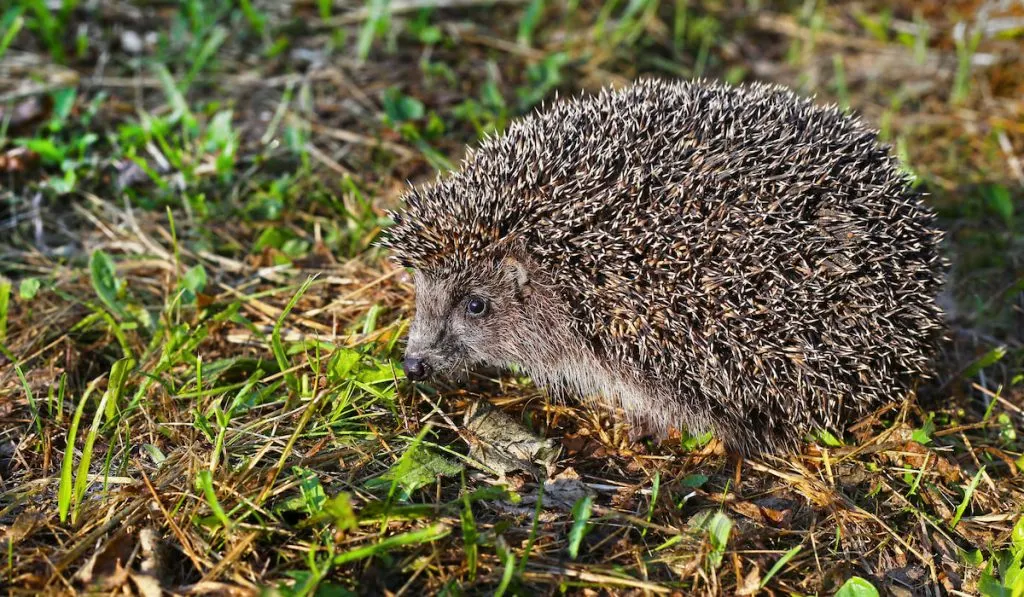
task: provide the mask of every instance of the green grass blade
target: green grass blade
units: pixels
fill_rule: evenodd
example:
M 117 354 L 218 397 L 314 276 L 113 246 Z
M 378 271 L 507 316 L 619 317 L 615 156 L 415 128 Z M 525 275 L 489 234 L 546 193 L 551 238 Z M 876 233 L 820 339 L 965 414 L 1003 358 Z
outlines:
M 571 560 L 577 558 L 580 546 L 588 528 L 588 523 L 592 512 L 593 498 L 588 495 L 576 502 L 572 510 L 573 523 L 568 534 L 569 543 L 568 549 Z
M 227 38 L 227 30 L 223 27 L 219 26 L 214 28 L 210 35 L 204 43 L 195 59 L 189 72 L 181 86 L 182 92 L 187 92 L 195 78 Z
M 372 545 L 362 547 L 334 556 L 333 565 L 339 565 L 363 559 L 398 548 L 436 541 L 446 536 L 451 532 L 451 528 L 445 523 L 436 523 L 425 528 L 396 535 L 386 538 Z
M 16 374 L 25 392 L 27 401 L 35 424 L 38 432 L 42 435 L 42 424 L 39 416 L 39 412 L 34 395 L 22 368 L 14 356 L 4 344 L 0 341 L 0 354 L 4 355 L 13 365 Z
M 5 14 L 5 21 L 9 20 L 9 23 L 5 23 L 5 29 L 0 39 L 0 59 L 2 59 L 10 45 L 20 31 L 24 24 L 24 18 L 21 14 L 21 9 L 13 9 L 13 12 L 9 13 L 14 15 L 13 18 L 8 18 Z
M 215 516 L 221 523 L 225 529 L 230 529 L 233 525 L 220 505 L 213 486 L 212 476 L 209 470 L 199 470 L 197 478 L 197 485 L 203 492 L 209 507 Z
M 162 64 L 155 64 L 154 69 L 168 102 L 172 109 L 172 113 L 167 119 L 173 123 L 184 117 L 187 124 L 195 120 L 183 95 L 176 84 L 169 70 Z
M 284 321 L 290 313 L 298 301 L 305 293 L 309 289 L 315 278 L 311 276 L 307 279 L 293 296 L 284 309 L 274 325 L 271 336 L 272 350 L 278 365 L 281 371 L 285 372 L 290 369 L 290 364 L 281 337 L 281 329 Z M 297 392 L 299 388 L 298 379 L 295 373 L 289 373 L 285 373 L 285 379 L 288 386 L 292 391 Z
M 8 320 L 9 302 L 12 285 L 10 281 L 5 278 L 0 280 L 0 342 L 4 342 L 6 337 L 7 325 Z
M 470 581 L 475 580 L 477 571 L 478 557 L 478 550 L 477 539 L 479 535 L 472 511 L 468 494 L 463 494 L 463 507 L 460 517 L 463 534 L 463 541 L 468 577 Z
M 659 493 L 660 485 L 660 472 L 656 472 L 652 485 L 651 496 L 647 517 L 647 521 L 649 524 L 652 520 Z M 641 536 L 646 536 L 648 528 L 644 528 L 641 532 Z
M 762 590 L 779 570 L 802 550 L 803 545 L 798 545 L 787 551 L 769 570 L 760 583 L 760 587 Z
M 58 489 L 58 512 L 61 523 L 66 522 L 72 500 L 73 487 L 72 480 L 72 471 L 74 452 L 74 446 L 80 421 L 86 404 L 95 387 L 100 380 L 96 379 L 90 384 L 80 400 L 72 419 L 67 436 L 65 451 L 62 461 L 60 479 Z
M 93 450 L 103 416 L 112 393 L 109 389 L 103 395 L 95 413 L 82 450 L 82 454 L 75 477 L 72 496 L 71 519 L 72 524 L 76 524 L 80 504 L 88 485 L 88 476 L 91 463 Z
M 956 510 L 953 518 L 950 524 L 950 529 L 955 529 L 963 514 L 968 506 L 981 477 L 985 470 L 985 466 L 982 466 L 980 469 L 972 479 L 965 491 L 964 497 L 962 501 L 958 506 Z
M 520 573 L 525 570 L 528 559 L 539 532 L 539 525 L 542 513 L 544 492 L 544 483 L 539 483 L 538 488 L 534 516 L 529 537 L 518 566 L 518 570 Z
M 105 414 L 108 422 L 114 419 L 117 413 L 117 404 L 122 396 L 126 379 L 128 374 L 135 364 L 134 360 L 130 358 L 123 358 L 114 363 L 111 369 L 107 393 L 111 396 L 106 405 L 106 410 Z
M 504 568 L 501 580 L 493 595 L 496 597 L 502 597 L 507 590 L 514 576 L 516 565 L 516 561 L 513 552 L 509 548 L 503 539 L 500 539 L 497 545 L 498 558 L 504 563 Z

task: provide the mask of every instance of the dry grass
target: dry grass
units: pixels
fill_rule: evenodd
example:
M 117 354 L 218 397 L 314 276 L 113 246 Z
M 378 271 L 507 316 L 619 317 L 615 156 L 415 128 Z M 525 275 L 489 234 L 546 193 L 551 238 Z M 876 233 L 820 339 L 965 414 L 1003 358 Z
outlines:
M 855 575 L 892 595 L 1020 595 L 1024 546 L 1022 459 L 1024 424 L 1024 233 L 1019 216 L 1024 203 L 1024 69 L 1020 65 L 1024 11 L 991 3 L 869 3 L 829 8 L 775 5 L 753 12 L 746 3 L 581 3 L 371 2 L 362 7 L 333 3 L 187 3 L 140 7 L 126 2 L 70 4 L 66 14 L 26 0 L 0 16 L 0 343 L 0 585 L 11 595 L 84 591 L 189 594 L 492 594 L 831 594 Z M 775 80 L 850 106 L 878 125 L 928 191 L 950 233 L 952 337 L 939 381 L 854 425 L 847 437 L 810 439 L 800 455 L 733 462 L 711 444 L 680 437 L 657 445 L 633 443 L 607 412 L 552 403 L 525 379 L 479 375 L 466 387 L 409 387 L 396 367 L 413 294 L 409 281 L 369 246 L 405 186 L 456 160 L 467 143 L 552 95 L 625 82 L 640 74 Z M 486 399 L 562 448 L 542 493 L 532 474 L 512 473 L 502 483 L 468 454 L 462 412 Z

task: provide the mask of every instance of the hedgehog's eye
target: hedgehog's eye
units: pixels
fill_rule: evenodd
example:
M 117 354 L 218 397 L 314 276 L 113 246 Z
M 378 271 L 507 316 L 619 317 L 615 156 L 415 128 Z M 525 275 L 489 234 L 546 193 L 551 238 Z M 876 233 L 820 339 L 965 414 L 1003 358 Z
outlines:
M 472 296 L 467 301 L 466 308 L 468 313 L 473 316 L 483 316 L 488 310 L 488 304 L 487 300 L 480 297 Z

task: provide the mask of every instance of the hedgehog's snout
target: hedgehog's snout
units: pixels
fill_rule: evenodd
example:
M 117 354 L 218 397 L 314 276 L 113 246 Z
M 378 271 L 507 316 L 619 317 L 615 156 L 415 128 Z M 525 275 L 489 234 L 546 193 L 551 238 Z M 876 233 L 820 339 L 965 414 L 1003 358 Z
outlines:
M 403 369 L 406 375 L 410 380 L 417 381 L 421 381 L 427 379 L 431 372 L 431 367 L 424 358 L 416 356 L 406 356 L 403 362 Z

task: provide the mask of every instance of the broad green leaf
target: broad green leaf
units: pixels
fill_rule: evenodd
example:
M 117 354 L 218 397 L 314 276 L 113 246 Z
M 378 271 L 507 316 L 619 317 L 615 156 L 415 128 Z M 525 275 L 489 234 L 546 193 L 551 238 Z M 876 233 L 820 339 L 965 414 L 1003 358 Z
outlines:
M 1011 531 L 1011 541 L 1013 548 L 1015 557 L 1024 557 L 1024 515 L 1021 515 Z
M 708 557 L 710 565 L 714 568 L 718 568 L 721 563 L 726 548 L 733 524 L 732 520 L 722 512 L 719 511 L 714 514 L 707 523 L 707 528 L 712 549 Z
M 879 593 L 875 587 L 869 582 L 861 577 L 853 576 L 847 580 L 837 592 L 835 597 L 878 597 Z
M 361 355 L 358 351 L 351 349 L 342 347 L 333 353 L 328 370 L 332 382 L 339 382 L 347 380 L 350 374 L 360 361 Z
M 53 143 L 50 139 L 37 138 L 24 141 L 21 144 L 33 152 L 38 153 L 44 161 L 54 164 L 59 164 L 65 159 L 66 151 Z
M 19 286 L 19 298 L 23 300 L 32 300 L 37 295 L 41 285 L 41 283 L 38 278 L 27 278 L 22 280 Z
M 398 87 L 392 87 L 385 91 L 383 101 L 386 116 L 394 123 L 400 123 L 423 118 L 426 112 L 424 105 L 421 101 L 413 97 L 403 94 Z
M 843 447 L 843 442 L 830 432 L 827 430 L 822 429 L 817 432 L 818 439 L 822 441 L 822 443 L 829 447 Z
M 96 249 L 92 254 L 90 261 L 90 271 L 92 284 L 100 300 L 116 315 L 123 317 L 125 313 L 118 296 L 122 283 L 116 278 L 116 269 L 113 261 L 104 251 Z
M 931 440 L 931 435 L 935 429 L 935 425 L 933 419 L 933 415 L 931 413 L 922 425 L 922 427 L 913 430 L 911 437 L 913 441 L 926 446 Z
M 381 476 L 367 482 L 367 487 L 377 487 L 396 483 L 401 490 L 399 494 L 399 499 L 407 501 L 415 490 L 435 482 L 438 477 L 455 475 L 464 469 L 462 465 L 448 460 L 433 451 L 421 447 L 414 450 Z
M 358 527 L 358 521 L 351 504 L 351 499 L 348 493 L 341 492 L 336 495 L 328 499 L 323 505 L 322 512 L 330 517 L 335 526 L 340 530 L 356 530 Z
M 188 270 L 182 277 L 179 282 L 180 287 L 190 290 L 195 293 L 201 292 L 205 289 L 207 281 L 207 274 L 205 268 L 201 265 L 196 265 Z
M 326 500 L 326 496 L 319 479 L 316 473 L 309 469 L 297 466 L 292 468 L 294 473 L 299 479 L 299 487 L 308 513 L 312 515 L 320 512 Z

